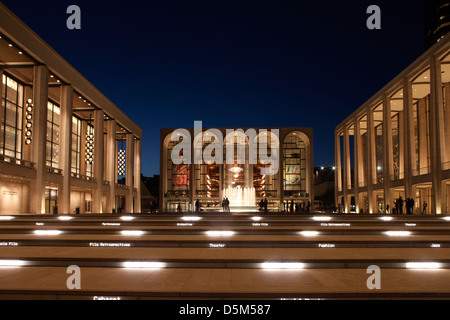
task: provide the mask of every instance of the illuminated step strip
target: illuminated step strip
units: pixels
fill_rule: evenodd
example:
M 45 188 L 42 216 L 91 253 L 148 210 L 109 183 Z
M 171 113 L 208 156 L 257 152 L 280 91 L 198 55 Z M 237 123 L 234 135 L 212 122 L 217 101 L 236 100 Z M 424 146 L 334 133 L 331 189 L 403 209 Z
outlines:
M 180 260 L 172 259 L 165 261 L 143 260 L 105 259 L 100 260 L 85 258 L 70 259 L 66 258 L 59 259 L 43 258 L 32 258 L 28 259 L 0 259 L 0 268 L 39 267 L 67 267 L 70 265 L 76 265 L 82 268 L 116 268 L 139 269 L 154 269 L 173 268 L 180 269 L 187 268 L 210 269 L 253 269 L 276 270 L 330 269 L 365 269 L 371 265 L 376 265 L 383 269 L 395 269 L 422 270 L 426 271 L 437 270 L 450 270 L 450 261 L 411 261 L 407 262 L 396 260 L 398 261 L 356 260 L 358 261 L 346 260 L 340 260 L 318 261 L 311 260 L 295 261 L 275 261 L 254 260 L 248 261 L 244 260 L 240 261 L 233 259 L 228 260 L 208 259 L 203 260 L 199 259 L 190 259 Z

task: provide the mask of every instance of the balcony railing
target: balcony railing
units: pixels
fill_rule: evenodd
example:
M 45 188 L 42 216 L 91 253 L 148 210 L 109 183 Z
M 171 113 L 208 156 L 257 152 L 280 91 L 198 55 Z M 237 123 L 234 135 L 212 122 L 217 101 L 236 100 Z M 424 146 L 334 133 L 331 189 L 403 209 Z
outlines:
M 399 173 L 395 173 L 391 175 L 390 174 L 390 179 L 391 181 L 403 179 L 404 177 L 404 173 L 402 172 L 397 172 Z
M 5 162 L 21 166 L 31 168 L 35 168 L 35 163 L 25 160 L 15 158 L 6 156 L 4 155 L 0 155 L 0 160 L 1 162 Z
M 444 162 L 442 165 L 442 170 L 449 170 L 450 168 L 450 161 L 448 162 Z
M 62 169 L 46 166 L 46 170 L 47 172 L 57 174 L 62 175 L 63 170 Z
M 124 189 L 125 190 L 129 190 L 129 187 L 125 185 L 116 183 L 116 185 L 115 183 L 116 188 Z
M 425 175 L 430 173 L 431 171 L 431 167 L 429 166 L 425 166 L 427 167 L 424 167 L 417 169 L 412 170 L 412 175 L 414 176 Z
M 79 179 L 84 180 L 95 182 L 97 180 L 93 177 L 84 175 L 72 172 L 71 175 L 71 177 Z

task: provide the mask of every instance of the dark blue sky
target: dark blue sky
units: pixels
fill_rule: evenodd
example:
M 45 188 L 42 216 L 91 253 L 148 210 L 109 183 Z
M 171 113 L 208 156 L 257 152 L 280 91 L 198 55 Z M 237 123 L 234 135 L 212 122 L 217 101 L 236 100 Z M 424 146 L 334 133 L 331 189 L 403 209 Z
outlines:
M 314 162 L 316 166 L 332 166 L 334 161 L 334 128 L 420 55 L 424 51 L 423 34 L 422 0 L 288 1 L 218 1 L 173 1 L 169 0 L 151 1 L 53 1 L 3 0 L 8 7 L 143 129 L 142 156 L 142 173 L 147 176 L 159 173 L 159 129 L 166 127 L 180 128 L 193 126 L 194 120 L 203 120 L 203 127 L 312 127 L 314 131 Z M 382 14 L 382 30 L 368 30 L 366 8 L 373 4 L 380 5 Z M 81 30 L 66 29 L 67 7 L 73 4 L 80 6 L 82 19 Z

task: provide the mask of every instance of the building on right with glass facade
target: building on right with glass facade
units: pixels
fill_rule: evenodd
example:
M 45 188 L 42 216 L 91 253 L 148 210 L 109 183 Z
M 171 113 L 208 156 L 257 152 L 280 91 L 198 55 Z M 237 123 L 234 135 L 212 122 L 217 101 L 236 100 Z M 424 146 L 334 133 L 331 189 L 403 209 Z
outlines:
M 430 48 L 371 98 L 335 128 L 335 200 L 340 212 L 381 213 L 400 211 L 399 203 L 403 203 L 402 212 L 407 213 L 406 199 L 414 199 L 412 214 L 450 213 L 450 35 L 446 35 Z

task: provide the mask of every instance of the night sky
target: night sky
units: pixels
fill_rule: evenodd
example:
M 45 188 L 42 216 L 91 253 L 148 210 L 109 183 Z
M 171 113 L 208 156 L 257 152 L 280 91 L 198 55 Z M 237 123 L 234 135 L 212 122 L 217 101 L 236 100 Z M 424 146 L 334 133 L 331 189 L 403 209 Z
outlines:
M 422 0 L 290 1 L 218 1 L 173 1 L 169 0 L 151 1 L 52 1 L 4 0 L 4 4 L 12 11 L 143 129 L 142 156 L 142 172 L 146 177 L 159 173 L 159 140 L 161 128 L 191 128 L 196 120 L 203 120 L 203 127 L 312 127 L 314 131 L 314 166 L 332 166 L 334 162 L 334 128 L 424 52 Z M 370 30 L 366 28 L 367 7 L 373 3 L 381 7 L 381 30 Z M 74 3 L 81 8 L 81 30 L 68 30 L 66 8 Z

